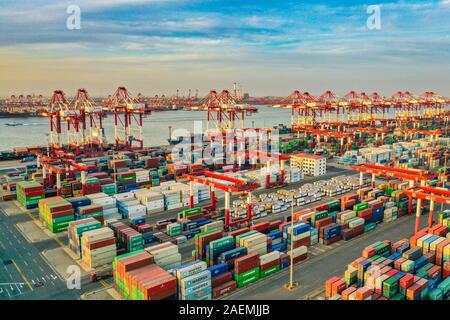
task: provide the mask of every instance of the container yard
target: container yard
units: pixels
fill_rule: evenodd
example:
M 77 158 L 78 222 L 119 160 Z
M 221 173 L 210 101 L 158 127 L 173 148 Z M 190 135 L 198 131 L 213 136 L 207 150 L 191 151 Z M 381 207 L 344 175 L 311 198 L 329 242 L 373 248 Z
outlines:
M 446 299 L 447 256 L 445 247 L 429 243 L 420 255 L 416 244 L 407 246 L 407 237 L 424 246 L 422 215 L 426 218 L 427 229 L 437 233 L 435 240 L 445 244 L 450 218 L 447 210 L 447 146 L 444 134 L 437 130 L 428 135 L 398 134 L 406 124 L 398 116 L 384 123 L 386 128 L 382 133 L 361 131 L 358 137 L 349 138 L 355 131 L 355 120 L 335 124 L 320 118 L 311 120 L 317 130 L 294 123 L 279 136 L 275 132 L 278 128 L 257 129 L 254 137 L 245 137 L 250 130 L 233 123 L 214 123 L 218 134 L 229 125 L 237 136 L 230 141 L 225 134 L 201 137 L 215 146 L 215 162 L 201 156 L 206 142 L 198 143 L 194 138 L 160 147 L 145 147 L 141 137 L 117 136 L 115 145 L 84 143 L 90 140 L 63 143 L 63 131 L 54 130 L 61 127 L 66 100 L 62 92 L 55 91 L 52 107 L 56 112 L 49 115 L 51 123 L 49 136 L 54 138 L 47 152 L 33 151 L 35 162 L 17 170 L 7 170 L 3 175 L 2 203 L 29 215 L 38 230 L 57 242 L 66 258 L 88 275 L 90 286 L 102 286 L 110 299 L 131 300 L 203 300 L 232 299 L 253 286 L 265 286 L 280 278 L 289 291 L 295 293 L 295 273 L 335 247 L 372 237 L 391 224 L 413 219 L 415 225 L 402 235 L 401 242 L 390 242 L 378 237 L 362 251 L 363 258 L 350 262 L 344 276 L 325 279 L 324 297 L 329 300 Z M 115 117 L 129 117 L 131 113 L 141 110 L 125 88 L 121 87 L 105 102 L 114 107 Z M 214 99 L 224 99 L 229 93 L 221 95 L 211 94 L 204 98 L 205 107 Z M 420 118 L 419 113 L 414 115 L 414 128 L 429 122 L 428 117 Z M 267 151 L 252 149 L 253 138 L 269 147 Z M 333 147 L 333 130 L 348 136 L 337 139 L 339 149 Z M 436 124 L 447 120 L 446 109 L 441 110 L 442 117 L 436 115 Z M 239 115 L 241 108 L 218 111 L 212 108 L 210 113 L 232 112 Z M 380 270 L 379 279 L 366 280 L 374 275 L 369 267 Z M 265 299 L 277 299 L 279 295 L 267 290 Z M 118 108 L 123 103 L 133 106 L 129 111 Z M 146 113 L 139 112 L 138 123 Z M 129 128 L 123 128 L 129 134 L 136 132 Z M 349 119 L 354 109 L 347 109 Z M 346 100 L 333 95 L 336 101 Z M 68 140 L 73 134 L 65 132 Z M 249 116 L 257 109 L 249 109 Z
M 406 121 L 399 115 L 382 123 L 385 129 L 375 132 L 360 129 L 366 124 L 379 122 L 374 109 L 358 123 L 353 114 L 355 108 L 344 110 L 349 118 L 338 123 L 326 117 L 308 118 L 314 129 L 299 122 L 300 116 L 280 136 L 276 131 L 281 127 L 248 129 L 235 122 L 216 122 L 207 124 L 217 133 L 204 132 L 199 143 L 194 136 L 162 147 L 144 147 L 142 118 L 150 115 L 122 86 L 103 103 L 109 105 L 116 118 L 135 118 L 138 132 L 128 120 L 122 132 L 117 121 L 115 144 L 109 145 L 90 139 L 73 141 L 74 133 L 60 130 L 64 122 L 70 131 L 85 119 L 63 116 L 71 104 L 82 105 L 81 101 L 67 102 L 63 92 L 56 90 L 52 100 L 48 151 L 33 150 L 34 162 L 16 170 L 6 169 L 2 176 L 4 213 L 26 215 L 41 236 L 58 244 L 60 254 L 48 253 L 51 267 L 56 269 L 59 264 L 76 266 L 85 274 L 88 285 L 106 293 L 106 298 L 122 300 L 218 300 L 246 298 L 258 288 L 266 288 L 264 299 L 277 299 L 284 296 L 297 299 L 317 291 L 327 300 L 419 300 L 443 300 L 448 298 L 447 282 L 448 270 L 446 242 L 449 226 L 447 172 L 448 147 L 445 132 L 428 128 L 422 132 L 418 128 L 430 122 L 427 103 Z M 349 262 L 343 276 L 325 277 L 333 268 L 318 276 L 325 282 L 293 297 L 297 290 L 303 290 L 296 276 L 322 256 L 341 251 L 345 257 L 344 247 L 374 239 L 362 249 L 362 257 Z M 218 111 L 211 100 L 235 99 L 229 91 L 219 94 L 212 92 L 201 101 L 208 110 L 207 120 L 233 113 L 236 117 L 258 113 L 256 108 L 237 105 Z M 400 240 L 384 240 L 382 231 L 395 224 L 412 226 L 399 232 Z M 337 112 L 348 98 L 328 93 L 328 97 L 314 97 L 319 104 L 335 100 Z M 447 123 L 447 111 L 443 107 L 433 120 L 436 127 Z M 214 161 L 210 161 L 204 147 L 214 144 Z M 254 142 L 267 148 L 254 149 Z M 407 130 L 411 122 L 415 129 Z M 235 137 L 228 138 L 231 129 Z

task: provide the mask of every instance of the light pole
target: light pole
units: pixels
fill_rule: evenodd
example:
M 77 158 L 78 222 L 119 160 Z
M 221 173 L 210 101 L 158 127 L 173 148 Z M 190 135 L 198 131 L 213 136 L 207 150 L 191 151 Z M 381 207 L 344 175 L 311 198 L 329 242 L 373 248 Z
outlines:
M 290 252 L 290 278 L 289 283 L 285 284 L 284 286 L 287 290 L 291 291 L 295 289 L 300 285 L 297 281 L 293 281 L 293 277 L 294 265 L 293 260 L 294 262 L 293 253 L 293 248 L 294 250 L 292 237 L 293 235 L 293 224 L 294 218 L 293 220 L 294 212 L 294 204 L 292 201 L 291 210 L 291 225 L 290 232 L 288 232 L 288 235 L 290 235 L 290 241 L 291 239 L 290 247 L 291 245 Z
M 442 188 L 445 188 L 446 181 L 447 175 L 447 168 L 448 150 L 448 143 L 447 143 L 446 144 L 445 156 L 444 161 L 444 170 L 442 178 Z M 445 124 L 446 122 L 445 129 L 445 137 L 447 138 L 447 120 L 446 118 Z M 443 211 L 444 204 L 442 202 L 441 205 L 441 211 Z M 447 139 L 446 138 L 446 143 L 447 141 Z

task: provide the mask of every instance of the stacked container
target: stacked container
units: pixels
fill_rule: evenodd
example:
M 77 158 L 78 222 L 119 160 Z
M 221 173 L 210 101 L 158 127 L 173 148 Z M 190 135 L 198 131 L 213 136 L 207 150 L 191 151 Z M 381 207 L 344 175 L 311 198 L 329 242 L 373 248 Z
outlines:
M 143 190 L 139 190 L 134 192 L 136 198 L 140 203 L 146 207 L 147 214 L 151 214 L 160 212 L 164 211 L 164 195 L 158 192 L 153 191 L 144 189 Z
M 206 263 L 210 266 L 212 266 L 218 263 L 218 257 L 223 253 L 231 250 L 235 248 L 235 241 L 233 237 L 231 236 L 227 236 L 213 241 L 212 241 L 207 245 L 206 254 Z
M 211 300 L 212 295 L 211 284 L 211 272 L 208 270 L 205 262 L 197 260 L 184 265 L 182 265 L 174 269 L 173 272 L 176 276 L 178 281 L 178 294 L 179 300 Z
M 280 252 L 278 251 L 274 251 L 260 256 L 259 258 L 260 262 L 260 277 L 263 278 L 268 276 L 280 270 L 280 262 L 281 264 L 280 256 Z
M 162 244 L 149 247 L 144 249 L 151 254 L 154 258 L 155 263 L 165 270 L 169 270 L 180 266 L 182 257 L 180 255 L 178 246 L 170 242 L 167 242 Z
M 252 253 L 239 258 L 234 261 L 234 278 L 237 283 L 237 287 L 240 288 L 250 284 L 256 281 L 260 278 L 260 266 L 259 268 L 260 262 L 259 255 L 256 253 Z
M 237 285 L 233 278 L 232 272 L 229 271 L 229 265 L 226 263 L 222 263 L 208 268 L 211 274 L 211 278 L 212 296 L 214 299 L 218 298 L 223 295 L 231 292 L 237 289 Z
M 93 194 L 87 196 L 91 201 L 92 204 L 100 205 L 103 209 L 103 216 L 105 220 L 119 218 L 119 214 L 118 210 L 116 206 L 116 198 L 112 197 L 107 194 L 102 192 L 102 193 Z
M 113 232 L 110 228 L 105 227 L 99 229 L 87 231 L 83 233 L 81 238 L 82 250 L 82 261 L 85 266 L 89 268 L 96 268 L 104 265 L 111 264 L 114 260 L 117 254 L 116 239 Z
M 51 231 L 55 233 L 67 230 L 69 223 L 74 220 L 74 210 L 71 203 L 61 197 L 54 197 L 50 198 L 43 199 L 39 201 L 39 214 L 41 219 L 49 229 Z
M 69 224 L 68 231 L 68 246 L 71 251 L 79 257 L 81 257 L 82 252 L 81 248 L 81 238 L 83 233 L 92 230 L 98 229 L 102 227 L 102 224 L 97 220 L 93 218 L 81 219 L 83 220 L 74 221 Z
M 76 213 L 75 214 L 75 218 L 77 219 L 94 218 L 100 221 L 101 222 L 103 222 L 103 207 L 95 204 L 91 204 L 93 205 L 83 206 L 78 208 Z
M 177 282 L 175 277 L 157 265 L 153 263 L 153 258 L 147 251 L 140 251 L 118 256 L 113 263 L 113 267 L 114 285 L 119 294 L 127 300 L 171 300 L 176 299 L 177 291 Z
M 450 256 L 445 256 L 445 251 L 450 248 L 450 243 L 447 238 L 434 234 L 440 232 L 441 226 L 438 225 L 427 230 L 422 230 L 410 239 L 404 239 L 394 243 L 387 241 L 379 241 L 365 248 L 362 253 L 362 257 L 355 260 L 347 267 L 344 280 L 334 276 L 326 282 L 326 299 L 359 300 L 422 300 L 426 299 L 435 300 L 445 300 L 450 296 L 449 260 Z
M 251 231 L 247 233 L 237 236 L 236 239 L 238 242 L 239 246 L 246 248 L 249 254 L 254 253 L 259 254 L 257 255 L 262 255 L 267 253 L 267 249 L 268 239 L 267 235 L 261 233 L 257 231 Z
M 27 209 L 37 208 L 40 200 L 45 198 L 45 192 L 43 186 L 37 182 L 31 181 L 21 181 L 16 183 L 16 189 L 17 199 L 22 206 Z
M 183 205 L 181 199 L 181 192 L 176 190 L 165 190 L 161 192 L 164 196 L 165 209 L 168 210 L 177 209 L 182 207 Z

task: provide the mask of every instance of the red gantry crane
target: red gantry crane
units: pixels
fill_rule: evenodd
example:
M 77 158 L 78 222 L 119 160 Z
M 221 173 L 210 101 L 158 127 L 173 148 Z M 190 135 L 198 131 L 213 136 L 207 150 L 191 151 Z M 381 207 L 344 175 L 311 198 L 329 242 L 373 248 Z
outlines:
M 207 113 L 207 131 L 213 128 L 220 131 L 231 129 L 237 129 L 236 121 L 241 121 L 241 128 L 244 128 L 245 117 L 258 112 L 257 108 L 246 104 L 240 104 L 238 100 L 227 90 L 223 90 L 219 95 L 216 90 L 211 90 L 209 94 L 201 100 L 199 108 L 202 109 L 206 109 Z
M 433 219 L 434 212 L 434 208 L 435 202 L 440 203 L 446 204 L 450 204 L 450 192 L 448 189 L 431 187 L 420 185 L 422 186 L 416 186 L 405 190 L 405 193 L 411 198 L 417 199 L 416 217 L 415 228 L 415 233 L 419 232 L 420 226 L 420 216 L 422 208 L 422 201 L 429 201 L 430 205 L 429 215 L 428 222 L 428 227 L 432 227 L 434 222 L 434 217 Z
M 291 109 L 291 125 L 292 131 L 297 131 L 300 135 L 300 132 L 313 127 L 315 123 L 316 112 L 315 110 L 316 104 L 315 97 L 311 96 L 308 92 L 302 93 L 298 90 L 296 90 L 291 94 L 277 103 L 270 106 L 273 108 L 278 108 Z
M 258 162 L 266 164 L 267 168 L 266 177 L 266 188 L 272 188 L 270 187 L 280 186 L 285 184 L 285 173 L 286 175 L 285 166 L 285 162 L 290 159 L 290 156 L 278 154 L 278 153 L 269 152 L 258 150 L 238 150 L 234 152 L 237 157 L 238 163 L 238 167 L 240 168 L 243 162 L 251 163 L 252 169 L 256 169 L 256 163 Z M 270 182 L 270 166 L 277 161 L 279 166 L 280 181 L 273 183 Z
M 345 111 L 347 107 L 347 102 L 342 99 L 333 92 L 328 90 L 324 93 L 316 98 L 318 114 L 320 118 L 317 119 L 319 128 L 323 130 L 325 129 L 330 130 L 335 130 L 338 132 L 343 132 L 345 128 L 346 123 L 345 118 Z
M 79 123 L 77 124 L 78 130 L 81 130 L 81 143 L 84 153 L 93 155 L 96 147 L 100 153 L 103 151 L 105 139 L 104 137 L 103 120 L 107 114 L 103 111 L 101 106 L 93 101 L 89 95 L 86 89 L 78 89 L 77 94 L 70 103 L 69 109 L 73 110 L 77 110 L 80 112 Z M 78 131 L 75 135 L 78 136 Z
M 49 143 L 51 149 L 61 149 L 63 145 L 62 138 L 62 126 L 61 122 L 62 118 L 62 114 L 68 107 L 68 103 L 64 94 L 62 90 L 54 90 L 47 115 L 49 119 L 50 125 L 50 139 Z
M 190 208 L 194 208 L 193 193 L 193 184 L 194 182 L 209 186 L 211 191 L 211 196 L 212 202 L 211 206 L 212 210 L 215 210 L 215 196 L 214 191 L 216 188 L 225 192 L 225 219 L 224 224 L 227 229 L 233 226 L 243 223 L 251 221 L 252 217 L 251 191 L 260 187 L 257 183 L 250 181 L 231 177 L 218 173 L 207 171 L 202 171 L 195 174 L 184 174 L 183 177 L 189 180 L 190 192 Z M 243 219 L 239 219 L 231 221 L 230 212 L 232 193 L 248 192 L 247 205 L 247 216 Z
M 413 187 L 415 182 L 420 182 L 421 185 L 424 185 L 426 181 L 428 181 L 436 177 L 436 174 L 426 170 L 412 169 L 394 168 L 392 167 L 374 164 L 365 163 L 358 165 L 352 165 L 351 167 L 352 169 L 360 172 L 360 177 L 359 188 L 362 188 L 363 184 L 363 174 L 366 173 L 371 174 L 372 179 L 371 182 L 371 187 L 374 188 L 375 186 L 375 175 L 382 175 L 387 177 L 391 177 L 408 180 L 409 182 L 409 187 Z M 412 199 L 410 196 L 408 204 L 408 211 L 411 212 L 412 210 Z
M 79 171 L 81 175 L 82 192 L 84 196 L 86 193 L 86 182 L 88 166 L 85 164 L 76 162 L 74 159 L 74 155 L 61 150 L 55 150 L 54 155 L 50 157 L 37 152 L 35 154 L 37 158 L 37 163 L 38 167 L 42 167 L 42 174 L 44 183 L 44 187 L 49 186 L 55 186 L 58 196 L 62 196 L 62 186 L 63 176 L 66 178 L 73 178 Z M 56 177 L 55 181 L 52 179 L 54 174 Z
M 143 119 L 145 115 L 151 112 L 143 103 L 140 103 L 135 99 L 131 97 L 128 91 L 125 87 L 118 87 L 118 88 L 113 95 L 104 100 L 103 105 L 107 110 L 111 110 L 114 114 L 115 144 L 117 150 L 124 149 L 129 150 L 133 150 L 133 142 L 138 142 L 138 149 L 143 149 Z

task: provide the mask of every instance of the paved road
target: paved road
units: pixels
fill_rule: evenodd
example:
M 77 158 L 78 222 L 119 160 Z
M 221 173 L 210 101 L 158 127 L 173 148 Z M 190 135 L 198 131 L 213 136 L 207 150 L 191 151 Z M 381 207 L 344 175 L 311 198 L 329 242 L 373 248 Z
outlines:
M 82 293 L 99 288 L 99 284 L 90 284 L 87 278 L 82 279 L 82 285 L 81 290 L 68 290 L 64 279 L 55 271 L 49 265 L 41 253 L 45 249 L 50 249 L 59 245 L 54 241 L 49 239 L 48 241 L 37 243 L 29 243 L 22 234 L 16 227 L 17 222 L 29 221 L 29 217 L 26 215 L 7 216 L 0 207 L 0 300 L 23 299 L 79 299 Z M 42 287 L 37 285 L 42 283 Z
M 348 264 L 360 256 L 363 248 L 378 240 L 389 240 L 396 241 L 404 238 L 408 238 L 412 235 L 414 228 L 415 216 L 407 216 L 390 223 L 380 225 L 374 230 L 361 236 L 349 241 L 340 241 L 330 246 L 319 246 L 311 249 L 308 259 L 294 267 L 294 280 L 300 282 L 300 287 L 293 291 L 289 291 L 283 288 L 283 285 L 289 281 L 289 269 L 284 270 L 267 279 L 262 280 L 225 297 L 223 299 L 244 299 L 253 300 L 257 299 L 276 300 L 288 300 L 303 299 L 308 295 L 317 290 L 321 290 L 326 280 L 335 275 L 342 276 Z M 427 217 L 422 215 L 422 225 L 425 225 Z M 318 253 L 317 254 L 317 248 L 324 252 Z

